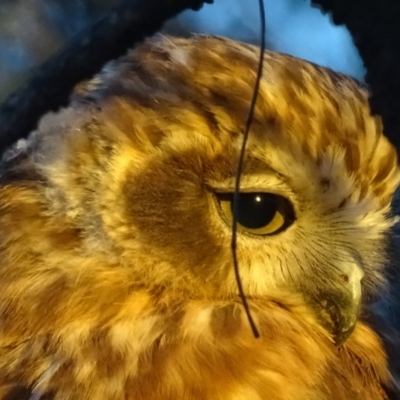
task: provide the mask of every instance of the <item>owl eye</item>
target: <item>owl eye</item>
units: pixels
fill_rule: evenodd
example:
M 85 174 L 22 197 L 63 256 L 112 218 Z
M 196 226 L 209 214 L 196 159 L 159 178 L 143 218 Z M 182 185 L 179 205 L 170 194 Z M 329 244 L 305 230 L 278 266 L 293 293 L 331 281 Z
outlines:
M 282 231 L 292 224 L 295 219 L 294 209 L 290 202 L 285 198 L 276 194 L 259 192 L 253 192 L 249 193 L 241 193 L 239 196 L 237 222 L 240 229 L 256 235 L 269 235 L 276 234 Z M 234 193 L 223 193 L 217 195 L 221 211 L 228 223 L 232 223 L 233 215 L 233 203 Z

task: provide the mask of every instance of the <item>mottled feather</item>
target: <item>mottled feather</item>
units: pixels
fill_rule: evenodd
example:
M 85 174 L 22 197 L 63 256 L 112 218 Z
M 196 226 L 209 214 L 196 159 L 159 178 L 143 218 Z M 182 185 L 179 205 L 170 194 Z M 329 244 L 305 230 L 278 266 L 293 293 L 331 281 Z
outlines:
M 292 57 L 267 51 L 264 60 L 264 71 L 246 155 L 242 184 L 242 191 L 271 192 L 287 198 L 293 206 L 297 220 L 283 232 L 274 236 L 259 237 L 238 233 L 238 258 L 244 289 L 262 338 L 252 337 L 237 291 L 230 247 L 231 228 L 220 215 L 215 193 L 232 192 L 244 125 L 255 80 L 258 48 L 226 39 L 204 36 L 182 39 L 158 35 L 107 65 L 99 76 L 77 86 L 69 107 L 43 118 L 37 131 L 5 153 L 0 181 L 0 384 L 25 387 L 38 397 L 60 400 L 186 400 L 384 400 L 388 387 L 394 387 L 380 331 L 386 329 L 384 317 L 378 328 L 373 323 L 378 305 L 391 293 L 386 268 L 389 262 L 389 236 L 395 220 L 390 214 L 391 199 L 400 179 L 396 153 L 383 134 L 380 118 L 370 116 L 367 90 L 348 77 Z M 327 296 L 354 273 L 362 274 L 363 302 L 359 321 L 347 342 L 338 347 L 309 304 L 309 296 Z

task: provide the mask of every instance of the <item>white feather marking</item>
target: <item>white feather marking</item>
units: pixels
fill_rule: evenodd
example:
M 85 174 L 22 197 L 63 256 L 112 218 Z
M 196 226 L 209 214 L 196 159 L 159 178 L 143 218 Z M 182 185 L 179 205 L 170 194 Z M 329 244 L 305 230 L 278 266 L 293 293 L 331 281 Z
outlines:
M 54 375 L 59 369 L 62 363 L 61 362 L 57 362 L 50 366 L 40 377 L 34 389 L 32 394 L 29 399 L 30 400 L 40 400 L 45 394 L 48 388 L 48 386 L 51 380 Z

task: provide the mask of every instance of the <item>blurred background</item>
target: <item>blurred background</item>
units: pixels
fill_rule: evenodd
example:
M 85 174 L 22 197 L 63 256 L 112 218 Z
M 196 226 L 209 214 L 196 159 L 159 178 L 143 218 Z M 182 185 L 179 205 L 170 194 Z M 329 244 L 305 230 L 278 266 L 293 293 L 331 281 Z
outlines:
M 35 67 L 39 65 L 58 51 L 66 41 L 79 31 L 87 28 L 92 22 L 101 17 L 120 0 L 0 0 L 0 103 L 35 71 Z M 359 55 L 346 28 L 334 26 L 328 15 L 323 15 L 318 8 L 312 7 L 309 0 L 265 0 L 267 24 L 267 45 L 269 49 L 291 54 L 351 75 L 362 81 L 365 72 Z M 216 0 L 214 5 L 205 5 L 199 12 L 187 11 L 174 20 L 168 22 L 163 31 L 177 35 L 187 35 L 193 32 L 200 32 L 226 36 L 253 43 L 259 43 L 259 17 L 257 0 Z

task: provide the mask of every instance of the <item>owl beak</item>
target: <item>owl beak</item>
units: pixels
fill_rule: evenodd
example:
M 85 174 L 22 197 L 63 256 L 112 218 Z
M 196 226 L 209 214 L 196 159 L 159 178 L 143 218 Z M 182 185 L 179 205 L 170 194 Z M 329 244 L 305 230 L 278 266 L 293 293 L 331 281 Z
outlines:
M 328 330 L 337 346 L 342 345 L 349 337 L 353 331 L 357 322 L 360 313 L 362 294 L 362 284 L 361 286 L 362 274 L 358 265 L 352 274 L 345 274 L 340 277 L 340 281 L 333 287 L 325 288 L 320 288 L 312 295 L 306 296 L 310 298 L 311 305 L 323 327 Z

